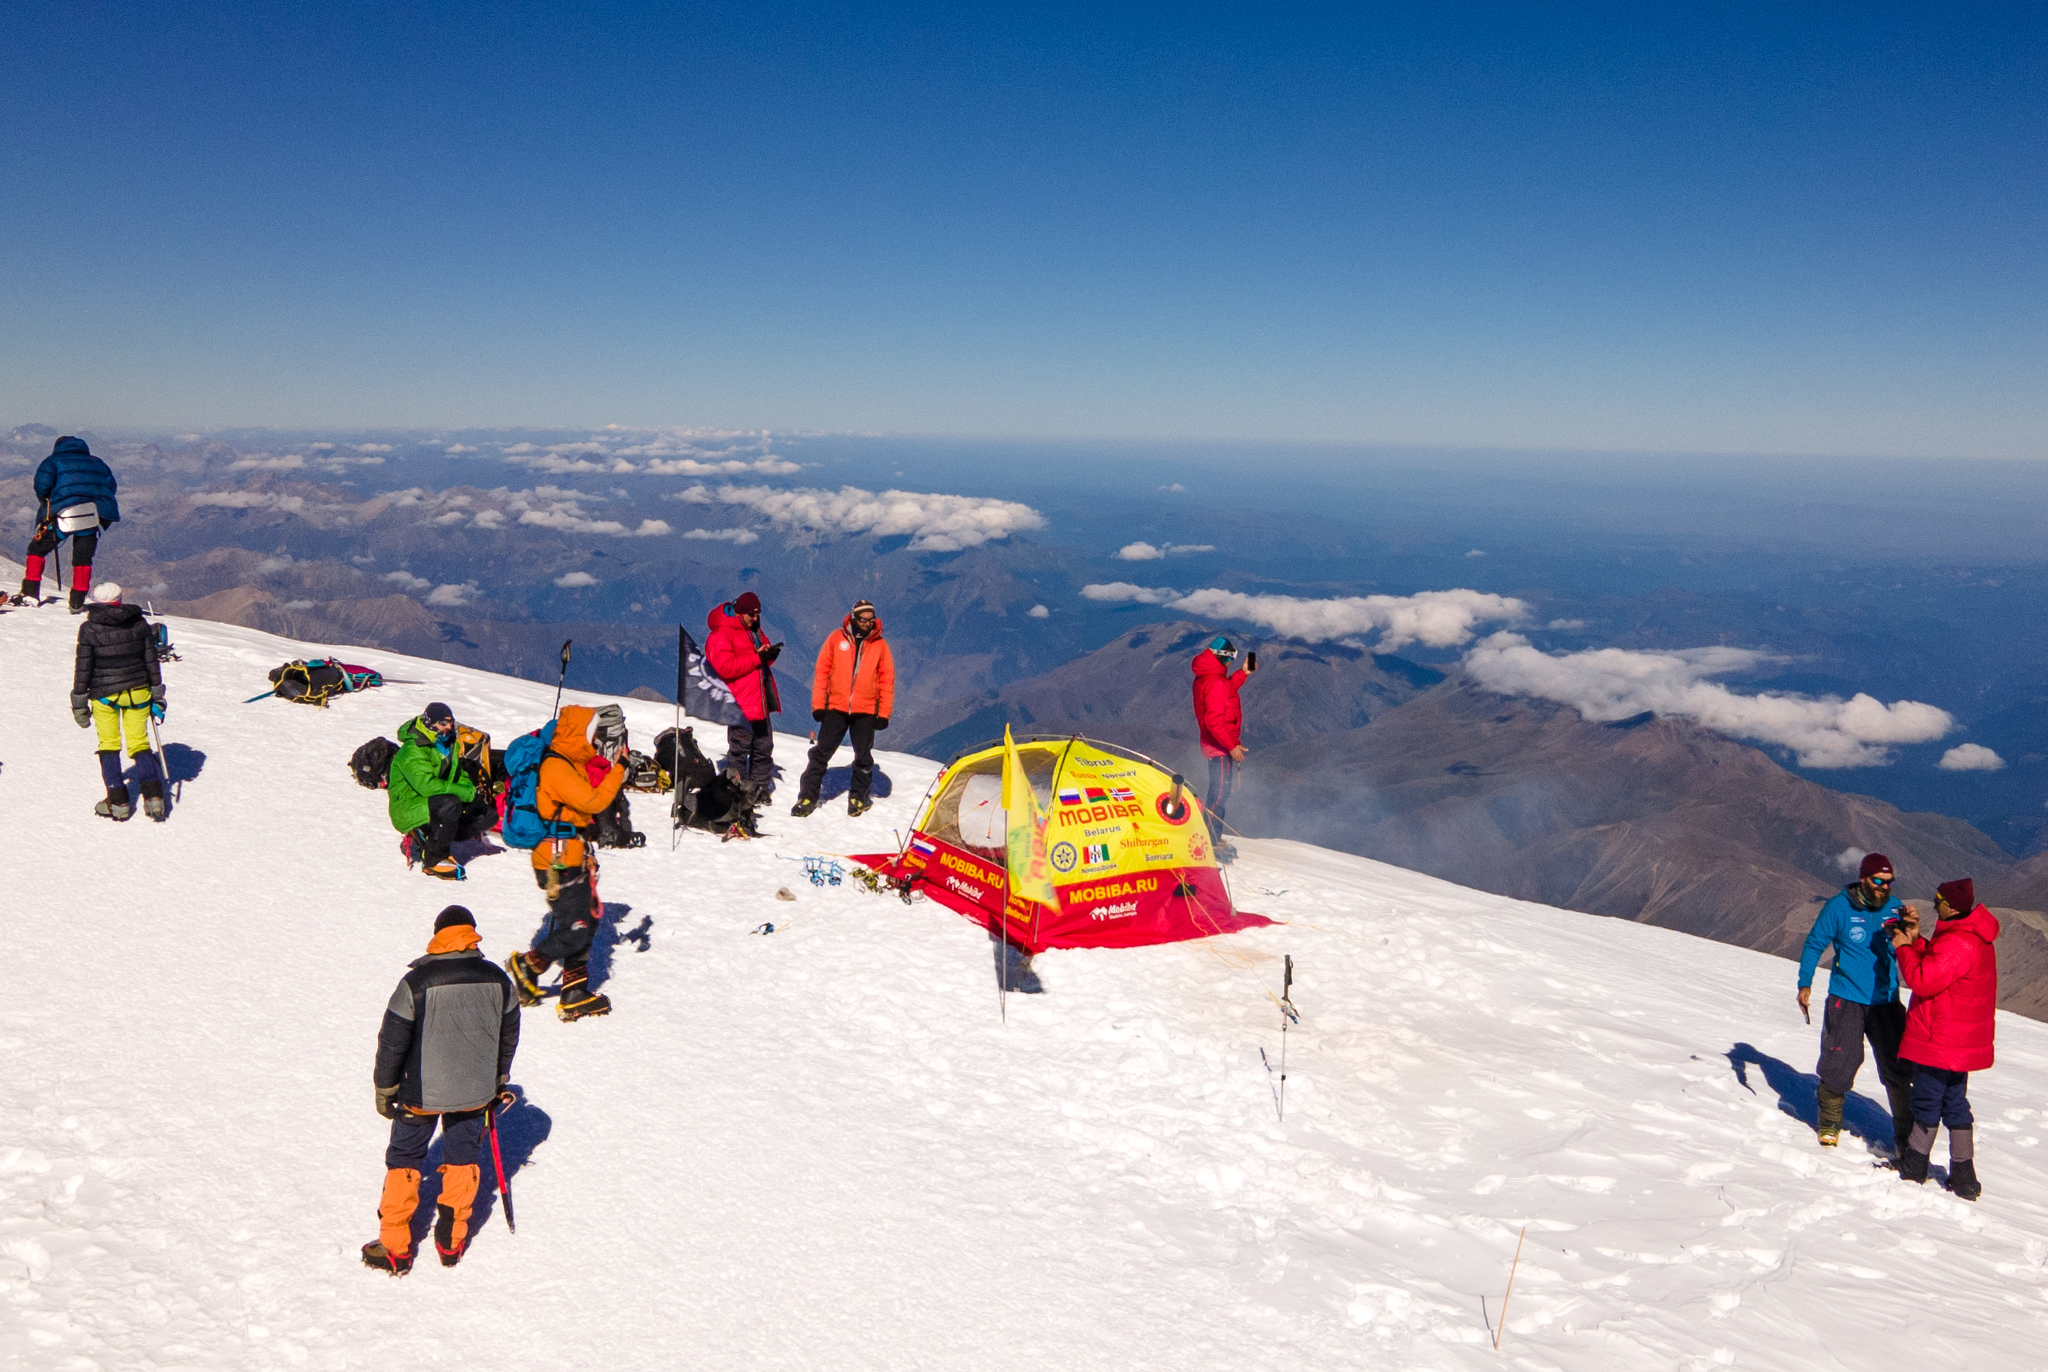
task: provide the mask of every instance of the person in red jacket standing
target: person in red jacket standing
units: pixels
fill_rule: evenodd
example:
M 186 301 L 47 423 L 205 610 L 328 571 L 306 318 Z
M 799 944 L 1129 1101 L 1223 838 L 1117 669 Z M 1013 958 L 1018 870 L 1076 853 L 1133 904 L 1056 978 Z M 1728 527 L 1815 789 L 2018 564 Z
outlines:
M 728 752 L 724 765 L 728 777 L 747 790 L 751 804 L 764 807 L 772 795 L 774 782 L 773 735 L 768 716 L 780 710 L 779 696 L 771 667 L 784 645 L 767 642 L 760 631 L 761 603 L 758 595 L 750 591 L 709 611 L 704 660 L 726 683 L 748 723 L 728 726 Z
M 1982 1194 L 1974 1166 L 1973 1119 L 1967 1097 L 1968 1073 L 1993 1066 L 1997 989 L 1996 942 L 2001 925 L 1986 907 L 1976 903 L 1972 879 L 1962 878 L 1939 886 L 1936 909 L 1939 921 L 1932 939 L 1918 936 L 1918 915 L 1907 906 L 1907 916 L 1890 928 L 1900 977 L 1914 993 L 1899 1051 L 1900 1060 L 1912 1067 L 1910 1094 L 1914 1126 L 1898 1166 L 1902 1179 L 1925 1184 L 1932 1145 L 1939 1126 L 1949 1127 L 1950 1188 L 1959 1198 L 1974 1201 Z
M 1228 795 L 1234 787 L 1236 766 L 1248 752 L 1242 743 L 1242 712 L 1238 694 L 1248 676 L 1257 670 L 1256 653 L 1250 654 L 1245 667 L 1231 674 L 1228 665 L 1237 657 L 1236 649 L 1227 637 L 1217 636 L 1193 661 L 1193 708 L 1200 735 L 1201 752 L 1208 760 L 1208 785 L 1204 803 L 1211 839 L 1220 860 L 1236 856 L 1234 848 L 1223 839 L 1223 822 Z
M 806 817 L 815 811 L 828 764 L 844 738 L 850 734 L 854 751 L 847 811 L 854 818 L 872 808 L 871 792 L 874 767 L 872 751 L 874 733 L 888 728 L 894 701 L 894 661 L 873 603 L 860 598 L 846 616 L 839 631 L 828 636 L 820 650 L 814 669 L 812 716 L 819 724 L 792 816 Z

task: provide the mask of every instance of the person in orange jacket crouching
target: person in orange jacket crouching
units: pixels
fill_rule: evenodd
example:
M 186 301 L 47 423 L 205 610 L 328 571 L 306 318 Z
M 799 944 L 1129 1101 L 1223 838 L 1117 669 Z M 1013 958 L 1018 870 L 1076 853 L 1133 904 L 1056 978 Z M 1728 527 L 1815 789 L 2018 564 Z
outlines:
M 531 860 L 536 881 L 546 895 L 549 911 L 546 930 L 530 951 L 513 953 L 506 965 L 525 1005 L 539 1004 L 543 994 L 538 980 L 558 961 L 562 966 L 557 1015 L 565 1021 L 610 1013 L 609 997 L 589 991 L 586 962 L 602 909 L 596 898 L 596 861 L 580 833 L 616 799 L 630 772 L 616 762 L 627 750 L 627 732 L 622 710 L 617 706 L 570 706 L 562 709 L 537 777 L 536 806 L 541 819 L 557 829 L 560 836 L 544 839 L 534 847 Z M 605 766 L 601 779 L 591 779 L 601 761 Z
M 363 1264 L 402 1277 L 413 1267 L 411 1220 L 417 1208 L 421 1174 L 437 1121 L 442 1129 L 443 1159 L 434 1241 L 443 1266 L 455 1266 L 467 1248 L 470 1212 L 480 1184 L 478 1153 L 486 1113 L 507 1083 L 520 1032 L 520 1000 L 503 972 L 482 955 L 472 915 L 465 907 L 450 905 L 439 914 L 425 955 L 415 960 L 394 991 L 383 1016 L 373 1077 L 378 1114 L 393 1121 L 385 1158 L 387 1171 L 379 1208 L 380 1236 L 362 1248 Z
M 893 657 L 872 603 L 864 599 L 855 602 L 840 630 L 828 636 L 819 653 L 814 672 L 812 713 L 818 727 L 792 816 L 805 817 L 815 811 L 827 766 L 843 740 L 850 734 L 854 751 L 848 802 L 848 816 L 857 816 L 872 808 L 871 792 L 874 767 L 872 751 L 874 733 L 887 729 L 893 706 L 894 680 Z

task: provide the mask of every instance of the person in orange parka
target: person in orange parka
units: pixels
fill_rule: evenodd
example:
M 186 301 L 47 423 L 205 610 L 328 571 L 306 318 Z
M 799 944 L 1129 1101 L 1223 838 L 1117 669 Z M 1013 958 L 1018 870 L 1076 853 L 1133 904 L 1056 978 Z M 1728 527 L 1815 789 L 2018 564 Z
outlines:
M 844 738 L 850 734 L 854 751 L 848 802 L 848 816 L 857 816 L 872 808 L 873 735 L 888 727 L 893 706 L 894 680 L 893 656 L 872 602 L 862 598 L 855 603 L 838 631 L 828 636 L 818 655 L 814 672 L 812 713 L 819 726 L 792 814 L 801 818 L 815 811 L 827 766 Z
M 557 717 L 552 742 L 539 767 L 536 786 L 536 807 L 542 820 L 561 828 L 561 836 L 544 839 L 534 847 L 531 861 L 536 881 L 546 894 L 549 914 L 545 931 L 529 951 L 513 953 L 506 964 L 525 1006 L 540 1003 L 540 979 L 556 961 L 562 968 L 556 1013 L 564 1022 L 610 1012 L 610 998 L 590 991 L 587 984 L 587 958 L 600 914 L 595 902 L 596 860 L 579 833 L 616 799 L 626 780 L 629 769 L 614 764 L 627 748 L 627 732 L 622 710 L 615 704 L 598 708 L 572 704 Z M 585 773 L 594 761 L 603 761 L 609 770 L 595 783 Z

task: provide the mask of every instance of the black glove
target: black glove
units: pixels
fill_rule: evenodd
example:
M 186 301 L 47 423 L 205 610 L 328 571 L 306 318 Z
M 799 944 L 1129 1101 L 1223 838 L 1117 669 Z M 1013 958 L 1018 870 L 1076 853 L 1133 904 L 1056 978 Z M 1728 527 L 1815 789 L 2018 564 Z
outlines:
M 79 727 L 90 728 L 93 724 L 88 695 L 82 694 L 73 694 L 70 698 L 72 713 Z
M 815 722 L 822 722 L 826 715 L 827 711 L 823 709 L 813 709 L 812 716 Z
M 395 1084 L 389 1087 L 375 1087 L 375 1107 L 379 1116 L 388 1119 L 396 1119 L 398 1112 L 397 1096 L 401 1088 L 401 1084 Z
M 759 658 L 763 665 L 772 664 L 779 656 L 784 645 L 778 642 L 764 646 L 759 651 Z
M 885 716 L 876 716 L 874 726 L 876 731 L 885 731 L 889 726 L 889 717 Z

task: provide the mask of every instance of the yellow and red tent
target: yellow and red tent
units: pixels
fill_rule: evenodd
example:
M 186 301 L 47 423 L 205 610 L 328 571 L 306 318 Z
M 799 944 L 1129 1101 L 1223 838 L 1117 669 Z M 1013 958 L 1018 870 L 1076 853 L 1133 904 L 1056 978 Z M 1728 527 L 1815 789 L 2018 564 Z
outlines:
M 1009 937 L 1034 952 L 1061 947 L 1129 947 L 1211 936 L 1272 922 L 1234 907 L 1214 855 L 1200 804 L 1179 778 L 1151 759 L 1092 739 L 1031 739 L 1006 746 L 1007 739 L 961 754 L 937 776 L 901 853 L 858 859 L 888 874 L 911 879 L 931 898 Z M 1011 853 L 1026 862 L 1036 843 L 1012 843 L 1014 818 L 1004 802 L 1006 757 L 1014 785 L 1028 780 L 1033 821 L 1042 827 L 1042 868 L 1012 874 Z M 1049 875 L 1052 901 L 1042 899 L 1041 876 Z

